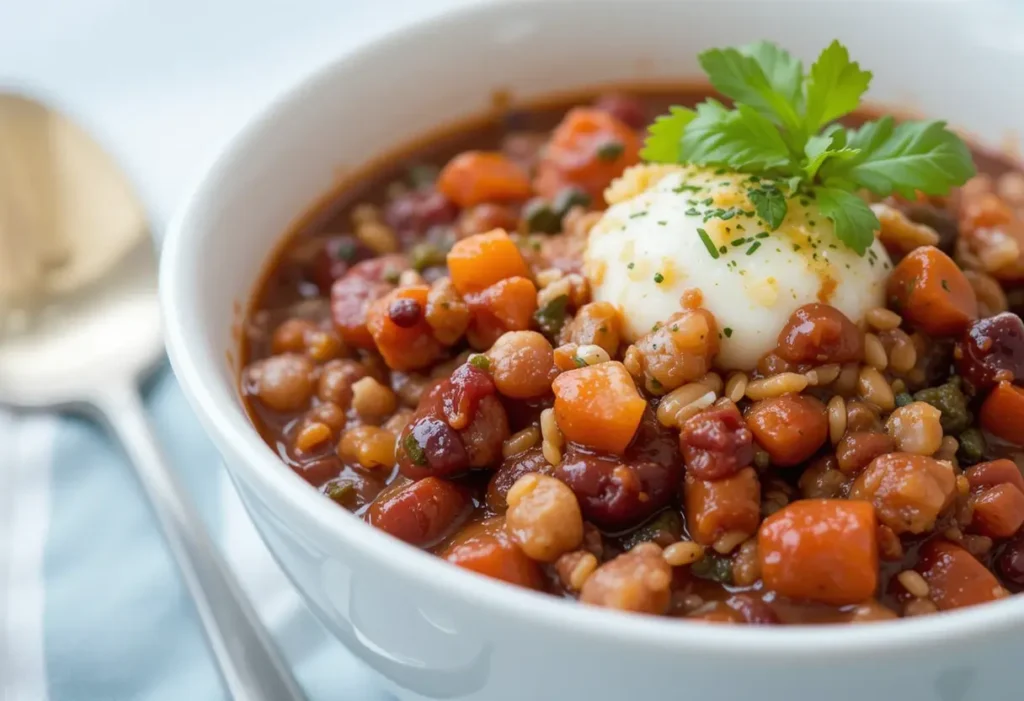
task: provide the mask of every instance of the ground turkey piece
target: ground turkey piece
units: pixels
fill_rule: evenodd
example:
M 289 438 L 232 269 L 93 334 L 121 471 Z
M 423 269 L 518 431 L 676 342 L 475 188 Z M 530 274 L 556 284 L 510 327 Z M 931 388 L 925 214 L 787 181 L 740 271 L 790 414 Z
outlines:
M 874 505 L 880 521 L 898 533 L 922 533 L 933 528 L 940 513 L 953 503 L 956 493 L 954 472 L 950 463 L 923 456 L 906 453 L 891 453 L 877 457 L 858 477 L 851 488 L 850 499 L 869 501 Z
M 708 409 L 690 418 L 684 423 L 680 436 L 680 446 L 688 473 L 699 479 L 713 480 L 731 476 L 752 462 L 754 453 L 752 435 L 735 405 L 729 402 Z
M 672 570 L 662 556 L 661 548 L 651 543 L 644 543 L 600 566 L 586 581 L 581 591 L 580 600 L 588 604 L 628 611 L 661 615 L 667 612 L 671 596 Z

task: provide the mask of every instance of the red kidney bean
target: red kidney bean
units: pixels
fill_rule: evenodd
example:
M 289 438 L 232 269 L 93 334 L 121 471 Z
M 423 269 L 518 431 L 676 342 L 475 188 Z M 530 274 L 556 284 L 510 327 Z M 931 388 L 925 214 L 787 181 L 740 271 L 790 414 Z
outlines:
M 759 625 L 775 625 L 781 622 L 777 615 L 770 605 L 760 598 L 751 594 L 740 593 L 730 597 L 724 602 L 728 607 L 739 613 L 748 624 Z
M 608 530 L 621 530 L 639 524 L 672 501 L 680 487 L 682 461 L 678 451 L 678 442 L 671 432 L 658 424 L 652 412 L 647 411 L 633 441 L 623 457 L 592 452 L 575 444 L 568 445 L 562 460 L 554 474 L 574 490 L 585 518 Z
M 608 113 L 635 129 L 640 129 L 648 125 L 650 120 L 643 104 L 639 99 L 622 93 L 609 93 L 599 96 L 594 106 Z
M 470 462 L 468 453 L 460 436 L 442 419 L 429 416 L 423 416 L 410 422 L 403 431 L 396 447 L 396 455 L 401 473 L 413 479 L 419 479 L 431 476 L 447 476 L 462 472 L 469 468 Z
M 393 300 L 388 308 L 388 317 L 392 323 L 402 328 L 410 328 L 416 325 L 422 317 L 423 310 L 422 307 L 416 300 L 408 298 L 401 298 Z
M 1010 312 L 1004 312 L 995 316 L 974 321 L 958 343 L 954 352 L 955 364 L 960 375 L 977 391 L 988 390 L 1002 380 L 1012 381 L 1024 379 L 1024 321 L 1018 316 Z
M 366 519 L 369 523 L 406 542 L 421 547 L 428 547 L 440 541 L 469 516 L 473 503 L 464 490 L 450 482 L 434 477 L 427 477 L 395 491 L 383 493 L 368 509 Z
M 687 472 L 702 480 L 715 480 L 730 476 L 752 462 L 754 453 L 752 433 L 747 427 L 742 416 L 734 404 L 730 402 L 719 406 L 715 406 L 692 417 L 685 422 L 680 433 L 680 445 Z
M 1020 587 L 1024 587 L 1024 534 L 1019 534 L 1014 538 L 1008 541 L 996 561 L 996 566 L 999 573 L 1005 580 Z
M 518 479 L 526 474 L 535 473 L 550 475 L 554 470 L 544 457 L 541 448 L 537 446 L 506 458 L 495 472 L 489 482 L 486 497 L 486 501 L 489 508 L 496 513 L 503 513 L 507 508 L 506 497 L 509 490 Z
M 392 200 L 386 205 L 384 215 L 385 222 L 400 234 L 410 234 L 421 235 L 434 226 L 451 224 L 455 219 L 459 209 L 441 193 L 432 188 L 410 191 Z
M 854 323 L 839 310 L 827 304 L 811 303 L 797 309 L 779 335 L 777 353 L 784 359 L 790 362 L 844 363 L 862 360 L 864 351 L 864 336 Z

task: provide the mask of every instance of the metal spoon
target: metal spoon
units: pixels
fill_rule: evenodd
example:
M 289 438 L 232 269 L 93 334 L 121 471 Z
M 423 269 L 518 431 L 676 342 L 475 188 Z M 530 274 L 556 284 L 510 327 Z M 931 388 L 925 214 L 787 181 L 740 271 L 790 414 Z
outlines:
M 164 354 L 156 286 L 157 266 L 143 211 L 122 173 L 90 138 L 54 112 L 39 106 L 30 112 L 51 121 L 47 129 L 60 134 L 39 141 L 60 146 L 21 153 L 32 162 L 25 170 L 36 174 L 31 188 L 20 188 L 21 203 L 0 202 L 9 211 L 15 207 L 43 207 L 73 200 L 79 213 L 62 232 L 64 249 L 70 252 L 66 265 L 75 266 L 74 251 L 111 243 L 110 231 L 76 225 L 76 221 L 130 228 L 133 241 L 125 246 L 124 230 L 114 237 L 124 249 L 108 258 L 102 267 L 73 285 L 45 285 L 46 294 L 29 307 L 30 319 L 15 331 L 0 335 L 0 404 L 16 408 L 86 411 L 104 420 L 125 448 L 191 593 L 227 689 L 233 698 L 248 701 L 297 701 L 305 697 L 239 585 L 221 557 L 175 475 L 161 455 L 138 392 L 138 383 L 163 363 Z M 45 231 L 8 230 L 4 236 L 44 237 Z M 31 215 L 8 218 L 29 229 L 34 220 Z M 0 97 L 0 110 L 26 101 Z M 38 199 L 26 205 L 24 193 L 33 192 Z M 4 148 L 3 138 L 11 133 L 0 132 L 0 149 Z M 8 190 L 0 186 L 0 200 Z

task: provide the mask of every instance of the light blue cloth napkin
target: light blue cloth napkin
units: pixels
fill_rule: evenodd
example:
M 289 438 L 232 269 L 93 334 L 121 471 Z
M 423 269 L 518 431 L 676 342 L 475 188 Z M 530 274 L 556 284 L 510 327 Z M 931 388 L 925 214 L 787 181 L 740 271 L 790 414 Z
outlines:
M 22 436 L 51 437 L 49 464 L 13 464 L 16 451 L 4 452 L 3 470 L 17 482 L 4 503 L 12 504 L 23 496 L 50 510 L 48 514 L 12 508 L 5 515 L 17 521 L 1 532 L 19 543 L 9 549 L 7 590 L 0 586 L 0 603 L 7 603 L 8 670 L 0 678 L 9 684 L 7 699 L 28 701 L 217 700 L 225 698 L 193 609 L 126 460 L 111 439 L 96 424 L 73 418 L 60 418 L 52 430 L 18 431 Z M 311 698 L 381 701 L 394 698 L 380 690 L 373 676 L 322 629 L 262 548 L 212 447 L 189 410 L 169 370 L 163 370 L 147 390 L 147 404 L 166 453 L 181 474 L 215 539 L 220 543 Z M 43 548 L 35 557 L 23 551 L 34 542 Z M 42 660 L 31 660 L 36 642 L 41 643 Z M 21 446 L 20 453 L 47 448 L 42 445 Z M 32 532 L 32 527 L 45 530 L 45 539 Z M 34 562 L 39 565 L 33 573 L 24 565 Z M 24 614 L 35 606 L 38 616 Z

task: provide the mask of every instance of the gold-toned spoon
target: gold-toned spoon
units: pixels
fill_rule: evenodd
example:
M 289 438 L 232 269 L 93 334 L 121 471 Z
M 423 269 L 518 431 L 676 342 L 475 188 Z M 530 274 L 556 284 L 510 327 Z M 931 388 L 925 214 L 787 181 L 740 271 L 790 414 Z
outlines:
M 172 470 L 165 462 L 147 420 L 138 390 L 139 382 L 163 363 L 164 352 L 156 288 L 156 261 L 144 213 L 122 173 L 98 145 L 61 115 L 22 97 L 0 96 L 0 278 L 5 285 L 0 291 L 0 404 L 23 409 L 84 410 L 105 420 L 128 454 L 194 601 L 224 681 L 233 698 L 257 701 L 296 701 L 305 697 L 218 551 Z

